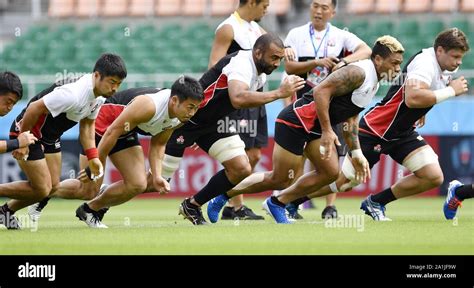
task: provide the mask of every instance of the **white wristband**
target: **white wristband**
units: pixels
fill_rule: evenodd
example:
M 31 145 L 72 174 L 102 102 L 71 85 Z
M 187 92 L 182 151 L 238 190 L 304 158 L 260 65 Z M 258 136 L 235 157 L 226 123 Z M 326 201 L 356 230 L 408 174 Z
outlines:
M 362 158 L 364 157 L 363 153 L 361 149 L 354 149 L 356 150 L 352 150 L 351 153 L 351 158 Z
M 442 89 L 440 89 L 433 91 L 436 98 L 436 102 L 437 104 L 446 100 L 456 95 L 455 90 L 450 86 L 447 87 Z

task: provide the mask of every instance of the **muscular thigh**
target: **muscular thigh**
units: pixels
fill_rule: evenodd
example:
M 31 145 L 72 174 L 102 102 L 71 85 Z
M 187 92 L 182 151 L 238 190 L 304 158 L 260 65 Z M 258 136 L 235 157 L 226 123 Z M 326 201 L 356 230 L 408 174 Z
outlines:
M 273 177 L 277 179 L 288 179 L 292 180 L 296 177 L 297 173 L 302 161 L 303 157 L 295 154 L 283 148 L 279 144 L 275 143 L 274 147 L 272 160 L 273 166 Z
M 145 161 L 142 148 L 141 146 L 136 146 L 120 151 L 109 156 L 112 162 L 122 175 L 123 180 L 129 183 L 146 183 L 146 174 Z
M 319 149 L 320 145 L 320 139 L 316 139 L 308 143 L 305 148 L 305 154 L 310 161 L 310 162 L 314 164 L 316 171 L 319 173 L 337 174 L 339 169 L 338 153 L 335 145 L 331 146 L 332 151 L 331 152 L 331 158 L 326 160 L 321 159 L 321 154 Z
M 62 156 L 60 152 L 58 153 L 45 153 L 45 157 L 51 179 L 52 187 L 56 187 L 59 184 L 61 176 L 62 166 Z
M 44 159 L 29 161 L 18 161 L 19 166 L 25 174 L 32 187 L 35 188 L 52 183 L 51 179 L 51 175 L 45 157 Z

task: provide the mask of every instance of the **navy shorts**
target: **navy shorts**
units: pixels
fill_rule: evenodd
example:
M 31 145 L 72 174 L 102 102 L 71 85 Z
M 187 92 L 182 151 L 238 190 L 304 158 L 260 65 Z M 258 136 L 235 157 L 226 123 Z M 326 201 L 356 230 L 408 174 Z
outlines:
M 219 120 L 218 123 L 210 125 L 200 125 L 189 122 L 174 131 L 166 145 L 165 154 L 176 157 L 183 157 L 186 148 L 193 145 L 195 143 L 202 149 L 208 153 L 212 145 L 218 140 L 232 136 L 237 135 L 235 132 L 219 129 L 219 123 L 225 120 Z
M 30 161 L 40 160 L 45 158 L 45 154 L 52 154 L 61 152 L 61 144 L 60 139 L 58 139 L 51 141 L 41 138 L 36 142 L 28 147 L 29 148 L 29 152 L 27 160 Z M 18 133 L 16 126 L 14 121 L 10 130 L 10 134 L 9 139 L 17 139 Z
M 313 132 L 308 133 L 301 124 L 291 105 L 289 105 L 280 112 L 275 127 L 275 142 L 286 150 L 297 155 L 302 155 L 306 144 L 321 137 L 320 134 Z M 342 146 L 336 146 L 339 157 L 345 156 L 347 152 L 347 146 L 342 135 L 342 130 L 343 122 L 332 127 L 337 136 Z
M 291 105 L 289 105 L 282 110 L 278 116 L 275 125 L 275 132 L 274 139 L 277 144 L 286 150 L 294 154 L 302 156 L 306 144 L 321 137 L 321 135 L 313 132 L 312 133 L 308 133 L 301 124 Z
M 114 146 L 110 152 L 109 155 L 113 155 L 113 154 L 126 149 L 136 146 L 140 146 L 140 141 L 139 143 L 138 135 L 136 132 L 132 132 L 119 138 Z M 95 137 L 96 147 L 98 147 L 100 142 L 102 138 L 102 136 L 96 134 Z M 82 146 L 81 149 L 81 155 L 86 155 L 84 150 Z
M 428 145 L 424 139 L 415 131 L 412 131 L 409 135 L 399 139 L 391 141 L 386 141 L 377 136 L 362 132 L 359 132 L 359 139 L 362 151 L 369 163 L 371 168 L 380 160 L 380 155 L 383 154 L 388 155 L 398 163 L 402 164 L 406 157 L 415 150 L 421 147 Z

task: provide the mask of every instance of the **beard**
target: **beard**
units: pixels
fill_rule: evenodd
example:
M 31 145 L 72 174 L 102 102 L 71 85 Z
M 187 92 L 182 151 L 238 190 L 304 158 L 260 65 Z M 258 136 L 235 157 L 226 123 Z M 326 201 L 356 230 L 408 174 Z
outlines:
M 266 74 L 266 75 L 270 75 L 275 69 L 274 66 L 268 64 L 264 61 L 263 60 L 259 60 L 256 64 L 257 70 L 262 72 Z

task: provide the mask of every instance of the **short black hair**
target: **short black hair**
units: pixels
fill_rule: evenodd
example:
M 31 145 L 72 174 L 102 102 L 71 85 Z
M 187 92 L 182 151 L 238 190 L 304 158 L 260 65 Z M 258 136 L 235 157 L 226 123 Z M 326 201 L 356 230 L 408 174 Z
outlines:
M 256 49 L 264 50 L 268 49 L 269 46 L 273 43 L 279 47 L 280 48 L 284 48 L 284 44 L 280 37 L 276 34 L 271 32 L 264 34 L 257 39 L 254 45 L 253 50 L 258 50 Z
M 17 95 L 18 99 L 21 99 L 23 95 L 23 90 L 21 81 L 19 77 L 14 73 L 9 71 L 5 71 L 5 72 L 0 73 L 0 95 L 4 95 L 8 93 L 13 93 Z
M 104 77 L 115 76 L 119 77 L 121 79 L 125 79 L 127 76 L 127 71 L 123 59 L 119 56 L 115 54 L 109 53 L 103 53 L 97 61 L 93 70 L 93 72 L 99 72 L 102 80 Z
M 385 59 L 392 53 L 389 48 L 385 46 L 378 42 L 376 42 L 372 49 L 371 59 L 375 59 L 375 56 L 378 55 Z
M 188 99 L 196 100 L 201 102 L 204 98 L 203 89 L 199 81 L 194 78 L 188 76 L 182 75 L 174 82 L 171 88 L 171 96 L 176 95 L 180 102 L 186 101 Z
M 332 0 L 331 3 L 332 4 L 334 9 L 337 7 L 337 0 Z
M 238 5 L 242 6 L 246 5 L 249 1 L 250 0 L 240 0 L 240 4 Z M 256 4 L 258 5 L 259 3 L 263 1 L 264 0 L 256 0 Z

